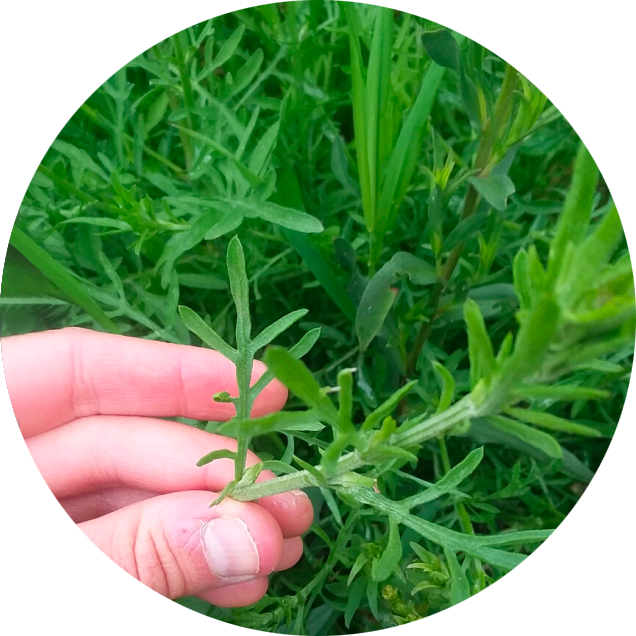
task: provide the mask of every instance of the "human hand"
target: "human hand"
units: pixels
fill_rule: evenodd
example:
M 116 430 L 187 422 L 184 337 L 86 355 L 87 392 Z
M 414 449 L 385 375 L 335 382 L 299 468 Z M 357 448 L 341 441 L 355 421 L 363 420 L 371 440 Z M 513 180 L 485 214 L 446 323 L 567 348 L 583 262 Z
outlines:
M 212 394 L 224 391 L 237 395 L 234 365 L 215 351 L 93 332 L 76 328 L 3 338 L 2 353 L 7 384 L 15 415 L 32 457 L 55 497 L 87 536 L 118 565 L 146 585 L 171 599 L 194 594 L 217 606 L 233 607 L 253 604 L 266 593 L 269 573 L 293 566 L 302 556 L 301 534 L 308 529 L 314 516 L 309 497 L 299 491 L 263 498 L 257 503 L 243 503 L 227 499 L 211 509 L 209 505 L 235 474 L 232 459 L 217 460 L 201 468 L 195 463 L 209 451 L 224 448 L 236 451 L 236 441 L 175 422 L 153 418 L 176 417 L 220 421 L 233 417 L 234 405 L 213 402 Z M 257 417 L 281 409 L 288 397 L 285 387 L 275 380 L 257 398 L 251 414 Z M 254 362 L 253 382 L 264 372 L 264 364 Z M 258 481 L 273 478 L 272 472 L 262 471 Z M 260 461 L 250 452 L 248 467 Z

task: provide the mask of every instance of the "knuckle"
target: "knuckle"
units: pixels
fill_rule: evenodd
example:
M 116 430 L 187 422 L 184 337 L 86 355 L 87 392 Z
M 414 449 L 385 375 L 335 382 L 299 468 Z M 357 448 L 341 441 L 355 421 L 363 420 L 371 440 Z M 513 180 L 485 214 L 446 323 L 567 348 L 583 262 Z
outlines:
M 186 594 L 185 578 L 179 562 L 163 532 L 154 527 L 147 527 L 143 522 L 138 525 L 132 549 L 131 558 L 137 578 L 140 582 L 157 592 L 170 598 L 177 598 Z

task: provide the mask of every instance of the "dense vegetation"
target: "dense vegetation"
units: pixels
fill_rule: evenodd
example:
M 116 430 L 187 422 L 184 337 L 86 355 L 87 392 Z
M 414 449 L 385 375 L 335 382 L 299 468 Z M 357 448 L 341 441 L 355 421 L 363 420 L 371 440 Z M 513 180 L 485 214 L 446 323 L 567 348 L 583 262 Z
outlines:
M 366 5 L 313 1 L 267 5 L 215 18 L 155 45 L 113 76 L 74 114 L 42 161 L 21 206 L 2 278 L 2 336 L 73 325 L 170 342 L 212 346 L 232 357 L 243 370 L 254 354 L 276 336 L 265 357 L 272 371 L 292 389 L 287 410 L 310 412 L 247 424 L 249 390 L 237 399 L 240 421 L 187 423 L 239 437 L 289 481 L 269 488 L 308 487 L 316 509 L 316 522 L 306 537 L 304 558 L 296 568 L 274 577 L 267 597 L 252 608 L 222 611 L 194 598 L 179 601 L 210 616 L 262 630 L 318 635 L 369 631 L 414 620 L 445 608 L 490 585 L 536 548 L 572 509 L 600 464 L 621 413 L 630 374 L 634 340 L 634 288 L 630 260 L 616 209 L 592 159 L 564 118 L 533 85 L 490 51 L 421 18 Z M 264 494 L 238 455 L 237 481 L 225 494 L 248 500 Z

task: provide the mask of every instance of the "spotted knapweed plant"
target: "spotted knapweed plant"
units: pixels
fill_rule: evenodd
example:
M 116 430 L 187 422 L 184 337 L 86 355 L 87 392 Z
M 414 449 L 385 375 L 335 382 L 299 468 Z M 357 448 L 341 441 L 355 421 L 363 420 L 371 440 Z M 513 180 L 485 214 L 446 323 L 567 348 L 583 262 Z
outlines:
M 594 400 L 607 396 L 604 390 L 583 385 L 571 375 L 578 369 L 623 346 L 634 334 L 633 279 L 628 255 L 611 260 L 624 235 L 615 205 L 591 223 L 590 215 L 597 169 L 583 146 L 577 160 L 573 181 L 544 264 L 534 248 L 519 250 L 514 260 L 514 288 L 519 302 L 518 331 L 507 335 L 496 352 L 477 303 L 469 298 L 463 305 L 470 363 L 470 391 L 458 396 L 452 374 L 441 363 L 434 364 L 441 390 L 437 404 L 414 417 L 400 416 L 400 405 L 410 399 L 418 379 L 407 382 L 367 415 L 354 412 L 353 389 L 357 371 L 351 367 L 340 370 L 336 387 L 321 387 L 301 358 L 319 338 L 318 330 L 311 331 L 292 349 L 270 346 L 263 356 L 269 370 L 250 388 L 251 367 L 255 354 L 306 312 L 300 309 L 283 317 L 255 337 L 251 337 L 248 286 L 242 247 L 237 237 L 230 242 L 227 258 L 232 296 L 237 309 L 236 348 L 231 347 L 192 311 L 181 307 L 181 315 L 186 325 L 210 346 L 236 363 L 238 396 L 218 395 L 214 399 L 234 402 L 237 417 L 217 428 L 219 433 L 238 438 L 238 452 L 214 451 L 200 460 L 200 466 L 220 458 L 233 458 L 237 474 L 214 503 L 226 496 L 249 501 L 295 489 L 319 487 L 336 519 L 343 516 L 332 494 L 353 512 L 369 508 L 386 516 L 388 531 L 384 551 L 375 554 L 363 551 L 352 566 L 349 584 L 363 565 L 371 562 L 371 580 L 379 584 L 394 574 L 404 577 L 400 567 L 403 555 L 402 529 L 443 548 L 445 570 L 453 603 L 484 587 L 486 566 L 509 571 L 527 556 L 521 549 L 536 545 L 547 538 L 552 530 L 509 531 L 479 536 L 464 511 L 460 493 L 455 502 L 465 532 L 459 532 L 429 521 L 418 512 L 443 495 L 456 494 L 458 486 L 476 470 L 483 458 L 483 447 L 476 448 L 454 467 L 449 462 L 444 439 L 464 434 L 481 422 L 538 450 L 556 462 L 564 461 L 563 449 L 549 431 L 588 436 L 601 435 L 593 426 L 558 417 L 541 408 L 544 402 Z M 301 435 L 320 446 L 321 463 L 311 466 L 289 451 L 282 459 L 267 460 L 245 470 L 245 458 L 250 438 L 273 433 Z M 275 376 L 309 408 L 249 419 L 250 410 L 256 396 Z M 409 467 L 418 463 L 423 443 L 436 438 L 440 442 L 446 475 L 433 485 L 408 475 Z M 397 500 L 382 491 L 390 476 L 399 475 L 420 484 L 417 493 Z M 420 559 L 410 566 L 431 572 L 431 554 L 414 544 L 413 548 Z M 255 483 L 263 468 L 280 475 L 273 479 Z M 313 585 L 299 591 L 299 598 L 310 593 Z M 383 593 L 394 600 L 394 592 L 387 588 Z

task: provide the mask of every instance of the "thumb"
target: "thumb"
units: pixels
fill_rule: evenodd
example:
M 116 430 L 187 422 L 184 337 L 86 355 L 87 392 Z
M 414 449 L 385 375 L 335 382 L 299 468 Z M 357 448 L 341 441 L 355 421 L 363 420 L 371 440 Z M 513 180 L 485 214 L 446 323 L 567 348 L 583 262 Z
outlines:
M 274 570 L 282 555 L 283 539 L 280 528 L 272 516 L 262 507 L 253 503 L 244 503 L 226 499 L 217 506 L 209 508 L 216 494 L 202 491 L 189 491 L 173 493 L 141 501 L 96 519 L 79 524 L 84 533 L 108 556 L 127 572 L 152 589 L 172 599 L 201 593 L 218 588 L 267 576 Z

